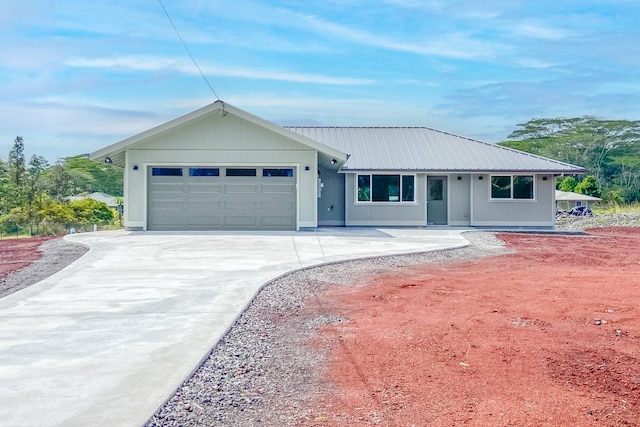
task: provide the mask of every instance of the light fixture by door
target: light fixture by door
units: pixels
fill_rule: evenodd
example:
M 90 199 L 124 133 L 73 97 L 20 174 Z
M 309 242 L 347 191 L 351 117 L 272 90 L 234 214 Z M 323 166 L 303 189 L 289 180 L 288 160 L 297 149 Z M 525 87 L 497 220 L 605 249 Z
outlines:
M 335 159 L 331 159 L 330 163 L 331 165 L 335 165 L 337 162 L 338 161 L 334 158 Z

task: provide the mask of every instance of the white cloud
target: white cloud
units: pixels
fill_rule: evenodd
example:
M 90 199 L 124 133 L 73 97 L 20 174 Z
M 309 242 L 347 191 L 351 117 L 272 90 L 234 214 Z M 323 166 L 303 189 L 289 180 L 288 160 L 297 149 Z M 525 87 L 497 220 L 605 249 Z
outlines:
M 545 40 L 561 40 L 575 35 L 575 32 L 559 28 L 555 28 L 536 23 L 523 23 L 514 27 L 513 31 L 516 35 L 521 36 Z
M 85 103 L 76 103 L 62 100 L 48 100 L 5 103 L 0 101 L 0 109 L 5 112 L 0 118 L 0 157 L 9 150 L 11 142 L 16 135 L 24 136 L 26 149 L 31 154 L 42 155 L 51 162 L 59 158 L 94 151 L 101 147 L 138 133 L 161 123 L 171 117 L 137 111 L 112 109 Z M 154 111 L 148 105 L 146 111 Z
M 65 65 L 72 67 L 85 68 L 93 68 L 116 69 L 128 70 L 151 71 L 156 71 L 170 69 L 180 70 L 186 68 L 186 61 L 173 58 L 169 58 L 145 56 L 119 56 L 121 57 L 101 58 L 74 58 L 66 61 Z
M 405 8 L 413 9 L 426 10 L 441 10 L 446 8 L 449 6 L 446 2 L 435 0 L 426 1 L 424 0 L 385 0 L 384 2 L 388 4 Z
M 392 101 L 387 99 L 372 97 L 351 98 L 345 97 L 315 96 L 285 96 L 275 93 L 253 93 L 249 94 L 233 94 L 226 99 L 229 103 L 266 119 L 284 124 L 297 122 L 301 119 L 307 119 L 327 125 L 336 126 L 425 126 L 430 125 L 424 121 L 430 116 L 427 104 Z
M 395 80 L 391 82 L 393 83 L 411 85 L 426 87 L 439 87 L 443 85 L 439 82 L 425 81 L 417 79 L 398 79 L 400 80 Z
M 556 64 L 551 62 L 533 58 L 517 58 L 515 62 L 518 66 L 526 68 L 543 69 L 554 67 Z
M 210 76 L 239 78 L 257 80 L 271 80 L 298 83 L 333 85 L 368 85 L 375 84 L 374 80 L 369 79 L 346 77 L 337 77 L 324 75 L 243 67 L 222 67 L 204 63 L 199 65 L 205 75 Z M 111 58 L 74 58 L 65 63 L 72 67 L 105 68 L 142 71 L 150 71 L 173 70 L 188 74 L 199 75 L 198 71 L 192 63 L 185 60 L 167 57 L 137 56 L 123 56 Z
M 495 58 L 498 53 L 512 50 L 507 44 L 483 40 L 475 38 L 464 32 L 454 32 L 435 35 L 427 39 L 423 38 L 408 40 L 399 40 L 324 20 L 312 15 L 300 15 L 299 18 L 306 23 L 308 28 L 312 28 L 329 37 L 336 37 L 349 42 L 385 49 L 428 56 L 433 55 L 458 59 L 478 59 Z

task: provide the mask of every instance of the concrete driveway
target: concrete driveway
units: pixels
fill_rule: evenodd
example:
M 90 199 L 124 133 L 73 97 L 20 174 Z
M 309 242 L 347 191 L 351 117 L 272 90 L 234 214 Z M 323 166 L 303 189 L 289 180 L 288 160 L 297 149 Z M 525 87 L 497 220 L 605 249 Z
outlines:
M 335 261 L 364 257 L 426 251 L 464 246 L 468 243 L 457 230 L 334 228 L 308 232 L 209 233 L 101 232 L 67 236 L 67 240 L 89 245 L 91 250 L 79 260 L 46 280 L 0 300 L 0 426 L 140 426 L 162 404 L 199 363 L 232 324 L 264 283 L 294 269 Z

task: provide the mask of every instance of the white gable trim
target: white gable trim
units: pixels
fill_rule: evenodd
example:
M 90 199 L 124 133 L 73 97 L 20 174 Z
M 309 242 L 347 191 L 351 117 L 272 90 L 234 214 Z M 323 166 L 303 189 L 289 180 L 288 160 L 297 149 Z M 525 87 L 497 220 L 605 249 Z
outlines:
M 169 121 L 143 132 L 91 153 L 90 158 L 94 160 L 103 161 L 109 157 L 114 163 L 124 166 L 124 151 L 148 139 L 162 134 L 201 118 L 218 112 L 223 116 L 230 114 L 248 121 L 327 155 L 335 158 L 342 163 L 347 160 L 348 155 L 338 150 L 286 129 L 223 102 L 219 100 L 209 105 Z

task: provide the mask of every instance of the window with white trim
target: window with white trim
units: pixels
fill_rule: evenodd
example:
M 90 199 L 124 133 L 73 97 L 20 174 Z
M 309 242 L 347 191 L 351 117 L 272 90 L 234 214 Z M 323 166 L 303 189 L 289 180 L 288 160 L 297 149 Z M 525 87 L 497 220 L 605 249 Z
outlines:
M 152 168 L 152 176 L 183 176 L 183 169 L 181 168 L 175 168 L 159 167 L 156 167 Z
M 356 198 L 357 202 L 415 202 L 415 175 L 373 174 L 357 174 L 357 193 Z
M 491 184 L 491 199 L 505 199 L 526 200 L 530 200 L 534 199 L 534 177 L 531 175 L 492 175 L 490 180 Z

